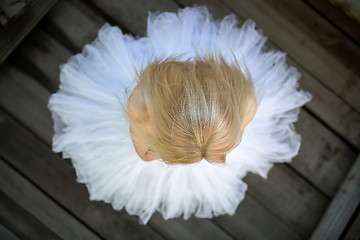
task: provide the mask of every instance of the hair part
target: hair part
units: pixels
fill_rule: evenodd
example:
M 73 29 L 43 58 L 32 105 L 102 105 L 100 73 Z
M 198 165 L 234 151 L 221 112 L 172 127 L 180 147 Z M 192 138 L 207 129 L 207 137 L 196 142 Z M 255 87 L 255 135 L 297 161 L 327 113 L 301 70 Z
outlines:
M 139 127 L 142 124 L 129 118 L 134 127 L 140 131 L 141 139 L 137 140 L 147 145 L 167 164 L 188 164 L 198 162 L 204 158 L 211 163 L 225 163 L 226 155 L 240 143 L 242 135 L 241 128 L 244 118 L 249 109 L 249 103 L 254 96 L 254 86 L 247 65 L 245 77 L 234 55 L 234 60 L 231 64 L 227 63 L 222 55 L 208 53 L 202 56 L 197 53 L 194 60 L 179 61 L 177 57 L 169 57 L 162 60 L 158 58 L 148 63 L 145 69 L 137 73 L 137 81 L 142 87 L 142 92 L 146 105 L 147 111 L 155 131 L 155 136 Z

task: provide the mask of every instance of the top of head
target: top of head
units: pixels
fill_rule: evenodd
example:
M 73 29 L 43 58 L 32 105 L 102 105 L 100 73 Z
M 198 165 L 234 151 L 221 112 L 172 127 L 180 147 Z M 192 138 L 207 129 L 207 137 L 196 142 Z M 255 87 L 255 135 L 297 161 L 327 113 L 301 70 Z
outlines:
M 228 65 L 222 56 L 208 54 L 202 57 L 198 56 L 193 60 L 179 61 L 175 58 L 157 59 L 151 62 L 147 66 L 138 76 L 137 94 L 131 99 L 140 114 L 135 118 L 133 114 L 129 114 L 129 119 L 136 132 L 137 140 L 145 146 L 149 146 L 166 164 L 186 164 L 198 162 L 204 158 L 210 162 L 222 163 L 226 160 L 226 155 L 240 143 L 242 134 L 246 125 L 250 122 L 256 112 L 257 106 L 253 84 L 248 70 L 245 78 L 236 60 L 232 64 Z

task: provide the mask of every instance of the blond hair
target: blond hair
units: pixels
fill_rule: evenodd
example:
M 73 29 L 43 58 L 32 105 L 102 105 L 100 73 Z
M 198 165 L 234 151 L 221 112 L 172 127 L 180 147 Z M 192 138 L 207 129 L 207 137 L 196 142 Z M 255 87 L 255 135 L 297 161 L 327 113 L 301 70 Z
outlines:
M 148 63 L 146 68 L 137 73 L 137 82 L 142 85 L 142 92 L 151 121 L 155 131 L 155 136 L 139 128 L 142 137 L 138 141 L 150 146 L 163 161 L 168 164 L 188 164 L 198 162 L 204 158 L 211 163 L 225 163 L 226 155 L 240 143 L 242 135 L 241 128 L 245 115 L 249 108 L 249 102 L 254 96 L 254 86 L 247 65 L 245 77 L 234 55 L 234 60 L 229 66 L 222 55 L 208 53 L 202 56 L 197 53 L 194 60 L 179 61 L 177 57 L 169 57 L 163 60 L 158 58 Z M 139 124 L 128 116 L 130 121 L 135 127 Z

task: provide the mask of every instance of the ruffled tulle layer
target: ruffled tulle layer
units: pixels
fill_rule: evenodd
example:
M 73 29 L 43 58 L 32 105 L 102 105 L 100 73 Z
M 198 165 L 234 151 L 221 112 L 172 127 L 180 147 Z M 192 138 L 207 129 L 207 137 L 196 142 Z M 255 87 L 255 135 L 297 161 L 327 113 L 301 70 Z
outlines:
M 311 94 L 297 89 L 300 75 L 295 68 L 286 66 L 286 53 L 266 50 L 263 45 L 267 39 L 260 30 L 255 30 L 255 23 L 249 19 L 239 28 L 235 15 L 230 15 L 221 20 L 214 20 L 205 6 L 181 9 L 176 13 L 149 13 L 147 36 L 136 39 L 130 35 L 123 34 L 119 28 L 105 24 L 99 32 L 98 37 L 92 44 L 85 46 L 82 53 L 74 56 L 65 64 L 61 66 L 60 83 L 60 90 L 50 97 L 48 106 L 52 113 L 54 123 L 53 152 L 63 152 L 63 158 L 71 158 L 77 175 L 77 181 L 86 185 L 90 194 L 90 200 L 101 200 L 111 204 L 116 211 L 125 208 L 129 214 L 139 216 L 140 222 L 146 225 L 154 211 L 159 211 L 165 219 L 180 217 L 187 219 L 193 214 L 201 219 L 226 214 L 233 215 L 245 195 L 248 185 L 241 180 L 249 171 L 266 178 L 269 169 L 277 162 L 290 162 L 298 153 L 302 137 L 295 131 L 293 123 L 298 119 L 299 108 L 312 98 Z M 142 161 L 136 153 L 130 137 L 129 125 L 120 103 L 126 104 L 129 93 L 136 86 L 134 70 L 154 57 L 166 57 L 181 54 L 184 59 L 195 56 L 195 48 L 200 54 L 208 50 L 222 53 L 226 60 L 231 61 L 233 51 L 244 71 L 244 61 L 250 71 L 255 87 L 255 94 L 260 103 L 255 117 L 246 128 L 240 144 L 228 155 L 226 164 L 211 164 L 204 159 L 196 164 L 177 166 L 168 166 L 160 160 L 148 162 Z

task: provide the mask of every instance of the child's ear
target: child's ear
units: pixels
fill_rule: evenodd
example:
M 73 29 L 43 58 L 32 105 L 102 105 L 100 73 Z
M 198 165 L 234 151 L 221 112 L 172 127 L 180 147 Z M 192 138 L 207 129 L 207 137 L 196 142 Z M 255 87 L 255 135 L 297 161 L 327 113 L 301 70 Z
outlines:
M 251 98 L 251 102 L 249 108 L 249 109 L 246 114 L 243 121 L 241 128 L 241 133 L 243 133 L 245 129 L 246 126 L 251 122 L 255 115 L 257 111 L 257 102 L 255 97 L 253 97 Z

